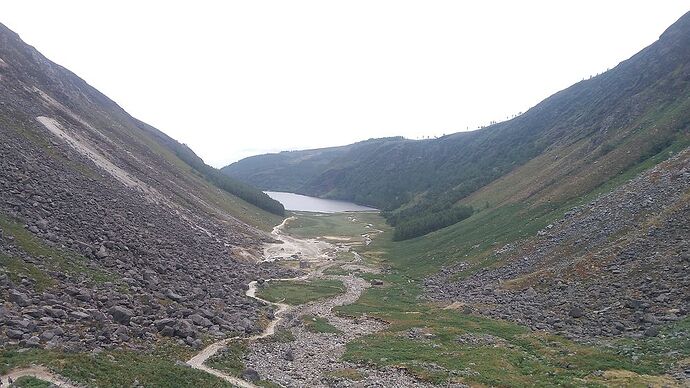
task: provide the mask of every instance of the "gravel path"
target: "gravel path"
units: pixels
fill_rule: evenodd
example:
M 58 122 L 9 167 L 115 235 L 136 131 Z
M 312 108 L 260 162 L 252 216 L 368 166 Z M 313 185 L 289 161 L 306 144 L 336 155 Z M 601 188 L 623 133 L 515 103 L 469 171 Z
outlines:
M 213 343 L 202 350 L 186 363 L 192 367 L 214 375 L 238 387 L 249 388 L 257 387 L 254 383 L 207 366 L 205 362 L 232 341 L 243 338 L 249 340 L 249 351 L 245 361 L 247 368 L 257 371 L 262 380 L 268 380 L 286 387 L 429 387 L 429 384 L 419 382 L 403 371 L 393 368 L 377 368 L 341 361 L 347 343 L 354 339 L 382 330 L 386 324 L 369 318 L 350 319 L 337 316 L 332 312 L 335 307 L 354 303 L 371 284 L 365 280 L 352 274 L 345 276 L 323 275 L 326 269 L 339 263 L 330 259 L 332 253 L 342 249 L 321 241 L 290 238 L 288 243 L 291 249 L 314 254 L 310 259 L 315 263 L 310 273 L 299 277 L 287 279 L 272 279 L 268 281 L 287 280 L 326 279 L 343 281 L 347 292 L 334 297 L 297 306 L 271 302 L 257 297 L 257 281 L 250 281 L 246 295 L 261 302 L 275 307 L 274 318 L 262 332 L 251 337 L 232 337 Z M 33 376 L 61 387 L 78 387 L 42 367 L 33 367 L 14 370 L 1 378 L 2 384 L 8 384 L 8 378 L 16 379 L 23 376 Z M 313 333 L 307 330 L 302 320 L 303 315 L 311 315 L 323 318 L 338 329 L 340 333 Z M 296 340 L 286 343 L 266 340 L 280 329 L 290 330 Z M 332 372 L 340 370 L 356 371 L 362 378 L 357 382 L 333 376 Z M 283 240 L 287 237 L 280 232 L 285 222 L 274 229 L 273 235 Z M 360 259 L 355 267 L 366 272 L 371 269 L 363 266 Z
M 250 338 L 245 364 L 248 369 L 256 371 L 262 380 L 267 380 L 285 387 L 427 387 L 431 385 L 417 381 L 404 371 L 393 368 L 377 368 L 340 361 L 345 351 L 345 345 L 352 340 L 384 329 L 385 324 L 377 320 L 365 318 L 351 319 L 337 316 L 332 312 L 335 307 L 354 303 L 371 284 L 367 281 L 352 274 L 346 276 L 324 275 L 326 268 L 342 263 L 333 261 L 336 251 L 350 249 L 344 244 L 335 245 L 319 240 L 294 238 L 281 233 L 288 219 L 286 220 L 272 231 L 273 237 L 282 240 L 283 244 L 268 244 L 264 252 L 267 260 L 271 260 L 279 252 L 284 256 L 293 252 L 307 253 L 305 259 L 311 262 L 311 273 L 291 280 L 318 279 L 341 280 L 346 288 L 345 293 L 327 299 L 296 306 L 270 302 L 256 297 L 256 282 L 252 282 L 246 295 L 277 308 L 274 319 L 262 333 Z M 193 367 L 209 372 L 240 387 L 256 387 L 253 383 L 208 367 L 204 362 L 225 347 L 227 343 L 239 338 L 231 338 L 212 344 L 187 362 Z M 337 333 L 312 333 L 305 327 L 302 318 L 305 314 L 325 319 L 340 331 Z M 272 341 L 269 337 L 277 330 L 289 330 L 294 336 L 294 341 L 286 342 Z M 354 371 L 362 377 L 357 382 L 333 376 L 333 371 Z M 355 251 L 355 260 L 347 265 L 364 272 L 376 272 L 374 268 L 367 267 Z M 286 279 L 271 279 L 271 281 Z
M 77 388 L 78 386 L 71 383 L 62 377 L 54 374 L 44 367 L 38 366 L 37 366 L 12 370 L 6 375 L 0 376 L 0 387 L 9 386 L 9 380 L 15 381 L 22 377 L 34 377 L 52 384 L 58 387 L 65 388 Z
M 234 376 L 229 375 L 205 365 L 205 362 L 212 357 L 220 350 L 224 348 L 228 343 L 246 337 L 233 337 L 212 343 L 186 362 L 193 368 L 201 370 L 214 375 L 237 386 L 245 388 L 252 388 L 256 387 L 253 383 Z M 273 335 L 277 326 L 283 318 L 285 313 L 291 307 L 283 303 L 276 303 L 265 300 L 256 296 L 257 286 L 257 281 L 251 281 L 245 295 L 275 307 L 274 318 L 261 333 L 247 338 L 250 341 L 255 341 Z M 275 279 L 278 280 L 304 280 L 306 276 L 287 279 Z
M 382 330 L 386 325 L 374 319 L 349 319 L 337 316 L 332 311 L 335 307 L 354 303 L 371 284 L 365 280 L 352 275 L 348 276 L 318 276 L 319 278 L 341 280 L 348 290 L 343 294 L 327 299 L 289 308 L 279 325 L 279 329 L 286 329 L 291 331 L 296 340 L 287 343 L 266 341 L 255 341 L 250 346 L 246 362 L 247 367 L 257 371 L 262 379 L 271 381 L 286 387 L 300 387 L 304 386 L 317 387 L 335 386 L 350 387 L 426 387 L 430 385 L 419 382 L 404 372 L 393 368 L 378 369 L 346 362 L 340 360 L 345 351 L 346 343 L 356 338 Z M 324 318 L 341 333 L 312 333 L 305 328 L 301 317 L 305 315 L 311 315 Z M 334 377 L 331 372 L 345 369 L 357 371 L 363 378 L 356 382 Z

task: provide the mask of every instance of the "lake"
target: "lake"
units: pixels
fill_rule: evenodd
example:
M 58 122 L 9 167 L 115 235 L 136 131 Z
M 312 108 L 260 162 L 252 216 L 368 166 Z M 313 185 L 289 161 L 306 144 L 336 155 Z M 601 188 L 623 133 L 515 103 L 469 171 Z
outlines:
M 324 199 L 286 192 L 282 192 L 264 191 L 267 195 L 283 204 L 286 210 L 299 211 L 329 213 L 346 212 L 371 211 L 378 211 L 378 209 L 359 205 L 350 202 L 337 200 Z

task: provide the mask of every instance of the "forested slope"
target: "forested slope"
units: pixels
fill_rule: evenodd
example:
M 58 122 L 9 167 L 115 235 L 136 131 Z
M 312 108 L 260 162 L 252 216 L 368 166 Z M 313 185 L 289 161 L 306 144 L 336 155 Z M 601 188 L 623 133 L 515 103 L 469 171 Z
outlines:
M 456 133 L 436 139 L 414 141 L 397 138 L 372 140 L 343 147 L 254 156 L 221 169 L 227 174 L 265 189 L 293 191 L 309 195 L 350 200 L 386 210 L 387 219 L 394 225 L 414 226 L 426 219 L 438 217 L 477 191 L 526 163 L 548 156 L 553 163 L 566 169 L 552 172 L 551 182 L 575 177 L 578 171 L 589 171 L 592 163 L 600 163 L 592 177 L 579 183 L 578 193 L 584 193 L 674 144 L 686 142 L 690 120 L 688 67 L 690 63 L 690 28 L 687 14 L 662 34 L 659 40 L 609 71 L 574 85 L 553 95 L 518 117 L 477 131 Z M 579 155 L 563 167 L 559 157 Z M 562 200 L 574 197 L 562 193 Z M 541 159 L 541 168 L 550 167 Z

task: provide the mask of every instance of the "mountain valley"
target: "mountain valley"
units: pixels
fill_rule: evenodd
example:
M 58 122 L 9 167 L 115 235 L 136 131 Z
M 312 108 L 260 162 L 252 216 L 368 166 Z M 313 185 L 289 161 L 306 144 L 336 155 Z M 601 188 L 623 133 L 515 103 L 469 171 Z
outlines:
M 480 129 L 426 140 L 411 140 L 400 137 L 372 139 L 345 146 L 252 156 L 218 170 L 208 165 L 188 147 L 135 118 L 70 71 L 50 61 L 0 24 L 0 299 L 0 382 L 17 386 L 120 387 L 355 387 L 690 386 L 690 16 L 688 12 L 662 34 L 659 40 L 611 70 L 559 92 L 515 118 Z M 279 191 L 350 201 L 380 210 L 323 212 L 289 211 L 261 190 Z

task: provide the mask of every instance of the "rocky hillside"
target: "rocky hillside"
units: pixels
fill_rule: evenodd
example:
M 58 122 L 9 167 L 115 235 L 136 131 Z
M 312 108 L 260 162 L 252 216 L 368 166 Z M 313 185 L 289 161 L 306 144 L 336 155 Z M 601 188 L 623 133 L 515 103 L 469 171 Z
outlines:
M 660 327 L 688 316 L 690 310 L 690 150 L 686 149 L 676 156 L 639 176 L 611 192 L 569 211 L 560 219 L 547 225 L 533 237 L 495 249 L 492 255 L 496 265 L 473 272 L 466 277 L 460 276 L 471 266 L 466 261 L 460 261 L 448 266 L 425 282 L 427 293 L 433 299 L 458 301 L 487 315 L 528 325 L 534 329 L 565 333 L 574 338 L 583 339 L 624 335 L 636 337 L 658 335 Z
M 263 313 L 261 305 L 243 296 L 248 281 L 282 272 L 271 266 L 257 266 L 254 260 L 271 227 L 281 219 L 209 183 L 209 176 L 178 155 L 181 145 L 159 131 L 131 117 L 115 103 L 64 68 L 49 61 L 10 30 L 0 25 L 0 206 L 0 300 L 0 346 L 15 345 L 67 349 L 109 348 L 123 345 L 140 346 L 163 337 L 174 337 L 191 345 L 199 345 L 201 335 L 222 336 L 259 330 L 256 322 Z
M 609 71 L 591 79 L 583 81 L 553 95 L 518 117 L 477 131 L 452 134 L 438 139 L 416 141 L 394 138 L 359 143 L 344 147 L 256 156 L 242 160 L 223 169 L 225 173 L 265 189 L 288 190 L 310 195 L 345 199 L 387 210 L 387 218 L 394 226 L 440 216 L 491 184 L 528 164 L 540 167 L 532 172 L 546 171 L 549 175 L 540 175 L 541 181 L 530 180 L 536 189 L 563 187 L 573 184 L 573 189 L 553 193 L 552 203 L 562 204 L 591 190 L 670 147 L 688 144 L 690 122 L 690 14 L 686 14 L 662 34 L 659 40 Z M 475 210 L 496 204 L 490 202 L 475 206 Z

